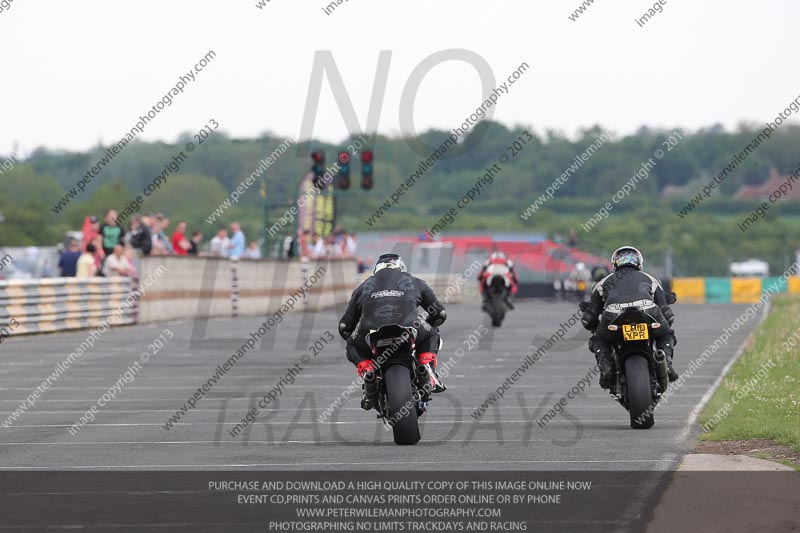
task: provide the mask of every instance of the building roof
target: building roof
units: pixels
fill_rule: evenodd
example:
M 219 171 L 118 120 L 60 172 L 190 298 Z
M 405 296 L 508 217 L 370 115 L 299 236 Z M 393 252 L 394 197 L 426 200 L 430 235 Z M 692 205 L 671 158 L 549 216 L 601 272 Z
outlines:
M 733 195 L 737 199 L 746 199 L 750 200 L 757 199 L 767 199 L 770 195 L 781 187 L 791 177 L 781 175 L 774 167 L 770 169 L 769 178 L 763 183 L 759 185 L 744 185 Z M 793 186 L 790 190 L 785 193 L 781 198 L 793 200 L 800 200 L 800 186 L 796 187 Z

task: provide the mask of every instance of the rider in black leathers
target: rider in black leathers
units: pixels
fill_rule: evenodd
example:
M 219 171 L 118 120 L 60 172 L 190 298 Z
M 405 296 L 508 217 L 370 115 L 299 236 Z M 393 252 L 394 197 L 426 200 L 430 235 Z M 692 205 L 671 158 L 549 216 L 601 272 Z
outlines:
M 600 386 L 607 389 L 612 386 L 615 373 L 612 346 L 618 339 L 619 334 L 608 330 L 608 325 L 626 304 L 637 302 L 643 305 L 646 311 L 661 324 L 659 328 L 652 330 L 652 335 L 656 343 L 656 348 L 664 351 L 667 357 L 670 382 L 679 379 L 672 366 L 673 350 L 677 340 L 671 326 L 674 320 L 674 314 L 667 302 L 666 295 L 659 280 L 642 270 L 643 264 L 643 255 L 633 246 L 625 246 L 616 250 L 612 256 L 612 264 L 613 272 L 598 282 L 593 288 L 589 307 L 582 316 L 582 325 L 594 333 L 589 341 L 589 349 L 595 354 L 600 371 Z
M 398 254 L 384 254 L 377 260 L 373 275 L 355 289 L 338 326 L 340 335 L 347 341 L 346 352 L 348 360 L 355 365 L 360 376 L 375 370 L 372 351 L 366 339 L 366 335 L 384 325 L 396 325 L 416 328 L 415 346 L 419 363 L 423 365 L 429 365 L 432 392 L 443 392 L 446 388 L 440 378 L 435 374 L 436 360 L 440 342 L 437 328 L 446 321 L 446 310 L 429 286 L 423 281 L 409 274 L 403 261 Z M 373 406 L 372 398 L 365 397 L 362 401 L 362 408 L 369 411 Z M 419 316 L 418 307 L 422 307 L 427 313 L 426 319 Z

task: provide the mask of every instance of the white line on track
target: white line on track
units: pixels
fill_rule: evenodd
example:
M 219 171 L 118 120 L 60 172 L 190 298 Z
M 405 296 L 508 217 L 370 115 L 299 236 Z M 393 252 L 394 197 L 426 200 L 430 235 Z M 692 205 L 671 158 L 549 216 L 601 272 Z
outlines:
M 162 427 L 163 423 L 92 423 L 87 425 L 87 427 L 112 427 L 151 426 Z M 457 420 L 432 420 L 424 422 L 426 425 L 435 424 L 451 424 L 454 422 L 468 422 L 478 424 L 497 424 L 495 420 L 482 420 L 473 421 L 465 418 Z M 4 427 L 0 426 L 0 430 L 10 430 L 24 428 L 43 428 L 72 427 L 72 424 L 39 424 L 37 425 L 16 425 L 9 427 Z M 322 426 L 331 425 L 350 425 L 375 424 L 375 420 L 366 420 L 362 421 L 343 421 L 318 423 Z M 173 425 L 172 429 L 183 426 L 218 426 L 218 422 L 180 422 Z M 535 421 L 522 419 L 506 420 L 501 418 L 499 422 L 508 423 L 532 424 Z M 295 424 L 298 422 L 290 421 L 265 421 L 264 424 L 275 425 L 282 425 Z M 591 419 L 592 423 L 600 422 L 607 423 L 620 422 L 619 418 L 612 419 Z M 682 422 L 682 419 L 660 419 L 666 422 Z M 231 425 L 235 426 L 238 422 L 225 422 L 221 425 Z M 564 425 L 568 423 L 573 426 L 575 424 L 569 421 L 564 421 Z M 555 423 L 554 419 L 549 423 Z
M 348 467 L 410 465 L 430 465 L 435 466 L 447 464 L 464 465 L 463 461 L 408 461 L 386 462 L 371 462 L 359 461 L 357 462 L 307 462 L 300 465 L 296 463 L 244 463 L 210 464 L 126 465 L 97 465 L 9 466 L 0 466 L 0 470 L 59 470 L 138 469 L 145 470 L 163 468 L 187 468 L 191 469 L 204 468 L 235 468 L 312 466 L 327 467 Z M 604 463 L 627 464 L 646 464 L 675 463 L 671 460 L 667 461 L 660 459 L 629 459 L 627 460 L 533 460 L 481 461 L 481 464 L 506 464 L 510 465 L 527 464 L 595 464 Z
M 287 441 L 279 440 L 268 441 L 251 439 L 242 441 L 236 440 L 192 440 L 170 441 L 92 441 L 70 442 L 10 442 L 0 443 L 0 446 L 28 445 L 53 446 L 113 445 L 171 445 L 194 444 L 236 445 L 265 444 L 279 445 L 292 444 L 311 444 L 342 443 L 342 440 L 291 440 Z M 543 439 L 514 439 L 504 438 L 502 443 L 551 442 L 558 439 L 551 438 Z M 499 439 L 448 439 L 448 443 L 478 442 L 483 443 L 497 443 Z M 583 438 L 580 442 L 618 442 L 619 438 Z M 663 442 L 663 438 L 651 438 L 652 442 Z M 363 441 L 364 444 L 374 444 L 374 440 Z M 343 441 L 352 444 L 358 441 Z

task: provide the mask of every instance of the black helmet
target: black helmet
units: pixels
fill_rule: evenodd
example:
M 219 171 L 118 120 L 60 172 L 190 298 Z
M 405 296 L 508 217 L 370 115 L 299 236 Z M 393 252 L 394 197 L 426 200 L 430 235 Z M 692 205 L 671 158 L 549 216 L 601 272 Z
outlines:
M 408 272 L 406 265 L 399 254 L 389 253 L 388 254 L 384 254 L 379 257 L 374 267 L 373 274 L 385 268 L 395 268 L 400 269 L 401 272 Z

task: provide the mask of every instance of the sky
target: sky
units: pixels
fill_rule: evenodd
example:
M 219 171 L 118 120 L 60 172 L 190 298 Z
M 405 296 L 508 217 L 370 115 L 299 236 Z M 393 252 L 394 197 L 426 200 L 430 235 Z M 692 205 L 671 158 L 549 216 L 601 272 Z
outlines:
M 366 127 L 381 50 L 391 57 L 376 131 L 386 135 L 414 134 L 400 120 L 412 116 L 414 130 L 450 129 L 461 123 L 483 101 L 482 76 L 501 83 L 523 62 L 531 67 L 493 108 L 493 118 L 510 126 L 525 125 L 540 133 L 550 129 L 572 136 L 595 123 L 624 136 L 644 125 L 657 128 L 685 127 L 692 130 L 720 123 L 731 129 L 743 121 L 759 122 L 770 120 L 800 94 L 800 47 L 795 36 L 800 4 L 789 0 L 667 0 L 661 12 L 641 27 L 636 22 L 653 3 L 629 0 L 597 0 L 575 21 L 569 19 L 580 0 L 542 2 L 527 0 L 345 1 L 328 15 L 322 10 L 331 0 L 270 0 L 259 10 L 256 0 L 213 1 L 205 0 L 15 0 L 0 12 L 0 95 L 0 155 L 15 149 L 21 157 L 38 147 L 77 151 L 118 140 L 211 49 L 217 56 L 145 128 L 140 140 L 174 142 L 179 134 L 199 130 L 212 119 L 231 137 L 248 138 L 269 132 L 280 137 L 304 138 L 303 121 L 315 57 L 331 53 L 362 128 Z M 323 83 L 313 127 L 313 138 L 339 143 L 351 134 L 327 78 Z M 412 72 L 435 53 L 451 58 L 457 52 L 483 64 L 480 74 L 473 63 L 456 60 L 435 61 L 415 92 L 413 109 L 400 103 Z

